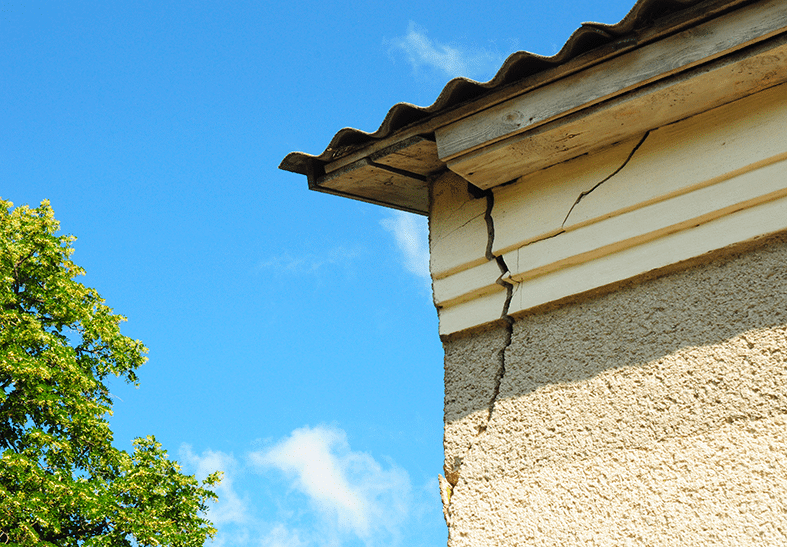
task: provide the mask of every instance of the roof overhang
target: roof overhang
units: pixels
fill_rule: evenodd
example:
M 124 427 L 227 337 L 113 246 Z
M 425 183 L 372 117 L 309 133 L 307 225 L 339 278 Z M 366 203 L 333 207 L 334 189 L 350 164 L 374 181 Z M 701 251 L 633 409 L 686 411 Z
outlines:
M 429 214 L 429 178 L 449 168 L 480 189 L 488 189 L 646 131 L 738 99 L 787 80 L 787 0 L 748 1 L 744 0 L 679 1 L 640 0 L 625 19 L 614 26 L 587 24 L 573 34 L 560 53 L 548 59 L 523 52 L 510 57 L 493 80 L 484 84 L 458 79 L 451 82 L 431 107 L 419 109 L 410 105 L 395 105 L 378 131 L 370 135 L 350 128 L 340 131 L 320 156 L 291 152 L 279 167 L 308 176 L 309 188 L 421 214 Z

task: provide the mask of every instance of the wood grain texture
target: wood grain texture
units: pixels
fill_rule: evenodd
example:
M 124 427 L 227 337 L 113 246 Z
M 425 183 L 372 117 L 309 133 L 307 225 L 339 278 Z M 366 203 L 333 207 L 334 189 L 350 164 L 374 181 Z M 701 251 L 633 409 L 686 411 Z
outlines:
M 494 188 L 495 206 L 492 212 L 496 230 L 493 251 L 498 256 L 518 247 L 621 214 L 705 186 L 711 185 L 779 159 L 787 150 L 787 83 L 750 96 L 652 131 L 620 171 L 603 183 L 598 183 L 623 165 L 636 144 L 635 140 L 626 141 L 522 177 L 516 183 Z
M 623 170 L 582 199 L 572 211 L 564 225 L 567 230 L 606 218 L 705 186 L 709 186 L 770 163 L 782 156 L 787 150 L 787 83 L 658 129 L 651 132 Z
M 400 129 L 394 133 L 364 146 L 335 159 L 325 166 L 327 172 L 343 167 L 413 136 L 430 134 L 439 128 L 489 108 L 493 106 L 601 63 L 685 29 L 690 28 L 749 3 L 749 0 L 712 0 L 698 3 L 657 21 L 653 25 L 637 30 L 635 37 L 628 36 L 624 39 L 607 44 L 557 66 L 540 71 L 511 84 L 494 89 L 480 99 L 457 105 L 422 121 Z
M 425 180 L 413 178 L 396 172 L 391 171 L 373 163 L 367 159 L 362 159 L 355 163 L 327 175 L 318 181 L 318 185 L 312 189 L 333 193 L 378 204 L 384 204 L 388 206 L 395 204 L 397 208 L 412 212 L 426 215 L 428 211 L 428 186 Z
M 481 188 L 487 189 L 617 142 L 625 140 L 687 117 L 728 103 L 787 81 L 787 38 L 780 36 L 746 50 L 722 58 L 711 63 L 650 84 L 612 100 L 581 111 L 465 155 L 448 163 L 449 168 Z
M 653 131 L 644 141 L 627 141 L 522 178 L 518 183 L 496 188 L 491 216 L 494 226 L 494 254 L 502 257 L 509 270 L 504 279 L 516 285 L 510 315 L 672 265 L 732 245 L 787 229 L 787 82 Z M 503 289 L 495 284 L 492 262 L 463 269 L 435 280 L 435 298 L 441 320 L 441 334 L 449 334 L 499 319 Z
M 436 133 L 439 158 L 446 161 L 509 136 L 531 129 L 559 116 L 564 116 L 582 108 L 587 108 L 637 87 L 708 61 L 774 35 L 787 27 L 787 11 L 783 0 L 770 0 L 752 5 L 626 54 L 481 112 L 438 129 Z

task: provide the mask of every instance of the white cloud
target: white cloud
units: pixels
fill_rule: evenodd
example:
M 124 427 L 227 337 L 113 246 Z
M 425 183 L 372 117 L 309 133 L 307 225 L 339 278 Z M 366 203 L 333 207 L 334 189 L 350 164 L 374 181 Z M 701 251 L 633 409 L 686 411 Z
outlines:
M 291 487 L 305 495 L 325 526 L 318 544 L 327 545 L 337 544 L 343 536 L 354 535 L 368 545 L 381 543 L 395 544 L 402 524 L 409 511 L 411 494 L 410 480 L 406 472 L 392 464 L 385 468 L 369 454 L 351 450 L 344 431 L 335 427 L 319 426 L 314 428 L 306 427 L 294 430 L 291 435 L 269 449 L 250 454 L 249 460 L 260 469 L 274 468 L 287 475 Z M 275 528 L 268 544 L 293 547 L 301 544 L 300 535 L 282 527 Z
M 382 226 L 393 235 L 398 248 L 402 252 L 406 269 L 415 275 L 428 281 L 430 279 L 429 264 L 428 231 L 427 219 L 416 215 L 399 211 L 394 211 L 392 216 L 381 221 Z
M 414 69 L 418 70 L 422 67 L 427 67 L 439 70 L 451 78 L 461 76 L 479 79 L 489 79 L 502 64 L 503 58 L 499 55 L 486 50 L 477 50 L 471 51 L 442 44 L 427 37 L 426 30 L 411 21 L 408 26 L 407 33 L 403 36 L 390 41 L 391 49 L 403 52 Z
M 360 249 L 350 249 L 343 247 L 337 247 L 320 254 L 306 253 L 296 256 L 286 253 L 271 258 L 259 264 L 259 269 L 270 269 L 279 273 L 291 275 L 296 274 L 300 275 L 313 274 L 326 267 L 346 265 L 350 263 L 361 255 Z
M 265 547 L 302 547 L 306 545 L 301 539 L 297 530 L 295 531 L 288 529 L 284 524 L 276 524 L 273 528 L 262 541 L 262 545 Z
M 189 469 L 193 471 L 198 480 L 203 480 L 211 473 L 222 470 L 223 474 L 221 482 L 215 490 L 219 498 L 218 502 L 209 509 L 207 516 L 217 528 L 227 524 L 242 524 L 247 522 L 249 517 L 247 507 L 248 501 L 241 498 L 234 489 L 234 477 L 237 466 L 235 458 L 230 454 L 206 450 L 200 455 L 194 453 L 191 446 L 183 443 L 179 451 L 180 461 Z
M 367 453 L 351 450 L 345 431 L 334 426 L 301 427 L 266 449 L 249 452 L 237 459 L 231 454 L 207 449 L 197 454 L 190 445 L 181 445 L 178 458 L 186 470 L 201 480 L 218 469 L 225 473 L 218 491 L 219 501 L 207 515 L 218 531 L 211 547 L 336 547 L 350 545 L 394 547 L 401 544 L 404 536 L 413 534 L 412 528 L 429 527 L 439 520 L 440 501 L 434 481 L 430 479 L 428 488 L 412 487 L 408 473 L 390 461 L 380 461 Z

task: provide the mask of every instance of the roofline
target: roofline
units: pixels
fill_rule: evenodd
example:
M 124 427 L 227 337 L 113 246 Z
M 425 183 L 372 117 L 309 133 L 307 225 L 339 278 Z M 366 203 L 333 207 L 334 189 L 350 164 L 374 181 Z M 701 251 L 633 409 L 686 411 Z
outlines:
M 301 152 L 291 152 L 280 162 L 279 169 L 308 176 L 312 173 L 324 173 L 327 163 L 339 168 L 403 139 L 416 135 L 431 135 L 437 128 L 504 101 L 555 81 L 735 9 L 754 0 L 638 0 L 625 17 L 617 24 L 584 23 L 574 31 L 557 54 L 547 57 L 525 51 L 517 52 L 509 56 L 492 79 L 483 83 L 465 78 L 456 78 L 449 81 L 433 104 L 427 107 L 421 107 L 406 103 L 398 103 L 389 110 L 379 128 L 372 133 L 353 128 L 343 128 L 336 133 L 324 151 L 319 156 Z
M 730 63 L 754 45 L 773 47 L 773 41 L 787 31 L 787 21 L 783 21 L 781 0 L 639 0 L 625 18 L 615 25 L 587 23 L 574 32 L 558 54 L 548 58 L 521 51 L 509 57 L 493 79 L 483 84 L 462 78 L 451 80 L 432 106 L 422 108 L 400 103 L 391 108 L 379 129 L 372 134 L 346 127 L 337 133 L 320 156 L 296 152 L 286 155 L 279 168 L 307 176 L 310 189 L 421 214 L 429 213 L 429 180 L 449 168 L 483 190 L 588 151 L 590 146 L 604 146 L 605 134 L 587 135 L 590 126 L 582 121 L 586 116 L 598 128 L 612 122 L 622 109 L 645 112 L 649 107 L 642 99 L 650 94 L 651 100 L 669 100 L 670 85 L 691 103 L 660 115 L 662 125 L 703 109 L 684 80 L 708 80 L 701 74 Z M 504 169 L 502 149 L 529 155 L 516 170 Z M 746 90 L 730 89 L 730 96 L 714 98 L 720 104 L 746 94 Z M 599 120 L 606 108 L 608 121 L 600 124 Z M 647 119 L 637 120 L 647 130 Z M 753 79 L 750 88 L 759 85 Z M 489 169 L 489 161 L 498 165 Z

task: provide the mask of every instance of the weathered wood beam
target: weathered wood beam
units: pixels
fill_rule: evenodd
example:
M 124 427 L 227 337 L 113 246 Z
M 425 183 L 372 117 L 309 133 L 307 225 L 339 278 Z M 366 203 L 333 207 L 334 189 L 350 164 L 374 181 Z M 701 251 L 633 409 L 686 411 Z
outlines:
M 495 89 L 480 99 L 461 104 L 403 128 L 389 136 L 370 143 L 329 163 L 325 167 L 326 172 L 338 169 L 395 145 L 399 142 L 415 136 L 431 134 L 437 129 L 490 108 L 500 103 L 522 95 L 612 59 L 718 16 L 737 9 L 751 0 L 714 0 L 700 3 L 658 21 L 655 25 L 637 31 L 636 36 L 627 36 L 622 39 L 600 47 L 557 66 L 537 73 L 511 84 Z
M 758 52 L 743 51 L 677 75 L 670 79 L 658 81 L 611 100 L 554 121 L 550 123 L 459 157 L 448 163 L 449 168 L 481 188 L 486 189 L 509 182 L 519 177 L 571 159 L 653 129 L 675 122 L 702 111 L 722 105 L 787 81 L 787 36 L 781 36 L 754 47 Z
M 489 188 L 597 148 L 756 92 L 787 80 L 787 12 L 783 0 L 770 0 L 752 5 L 630 53 L 439 129 L 436 133 L 440 157 L 456 172 L 481 188 Z

